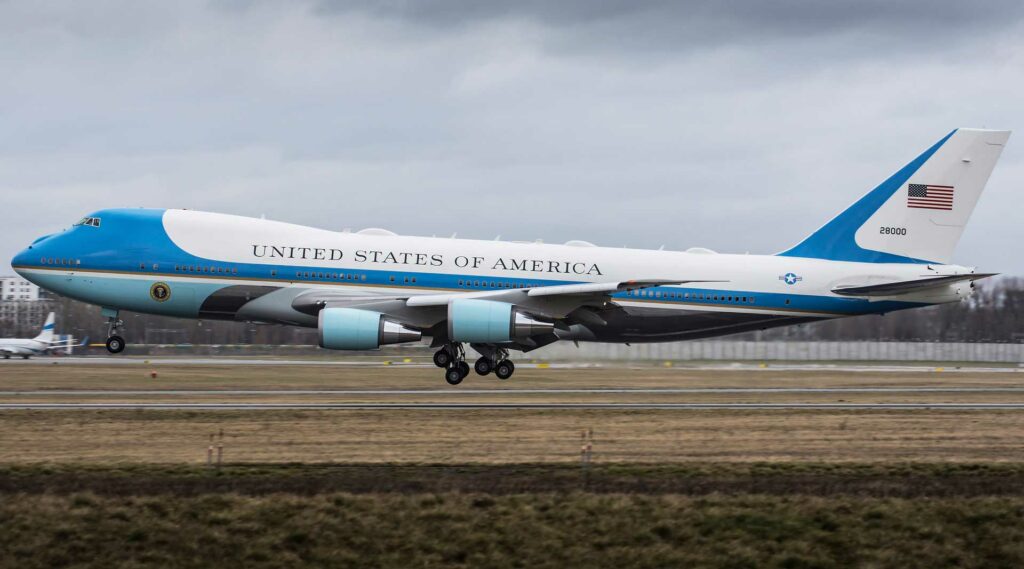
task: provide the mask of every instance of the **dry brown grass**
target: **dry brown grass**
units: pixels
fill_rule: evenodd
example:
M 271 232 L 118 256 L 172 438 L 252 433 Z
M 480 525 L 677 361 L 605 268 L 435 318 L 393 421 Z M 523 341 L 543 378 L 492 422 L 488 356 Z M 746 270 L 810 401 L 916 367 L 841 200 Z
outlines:
M 1011 412 L 625 411 L 394 411 L 256 411 L 252 412 L 204 411 L 21 411 L 0 413 L 0 463 L 65 462 L 81 463 L 138 462 L 198 463 L 204 460 L 209 434 L 225 430 L 225 457 L 232 462 L 415 462 L 462 463 L 565 462 L 578 460 L 580 430 L 595 429 L 595 460 L 611 462 L 761 461 L 1024 461 L 1020 435 L 1024 430 L 1024 413 Z
M 128 462 L 198 463 L 204 460 L 209 434 L 224 430 L 227 460 L 242 462 L 438 462 L 469 463 L 565 462 L 578 460 L 580 430 L 594 428 L 596 460 L 614 462 L 766 461 L 1023 461 L 1024 413 L 1009 411 L 670 411 L 502 410 L 480 411 L 400 410 L 378 411 L 75 411 L 8 411 L 0 413 L 0 463 L 77 462 L 97 463 Z M 71 366 L 5 365 L 0 368 L 0 390 L 77 389 L 452 389 L 441 381 L 435 368 L 404 367 L 224 366 L 186 366 L 160 363 L 149 366 Z M 1018 386 L 1019 373 L 941 373 L 745 370 L 639 369 L 522 369 L 508 383 L 472 375 L 462 386 L 504 389 L 551 387 L 707 387 Z M 313 402 L 371 400 L 404 401 L 850 401 L 1023 401 L 1024 393 L 987 394 L 658 395 L 522 395 L 312 396 L 234 397 L 236 401 L 278 400 Z M 157 397 L 91 397 L 39 398 L 43 401 L 161 400 Z M 163 401 L 232 400 L 225 396 L 168 397 Z M 3 396 L 3 401 L 29 401 L 25 396 Z M 159 373 L 155 380 L 147 375 L 151 368 Z

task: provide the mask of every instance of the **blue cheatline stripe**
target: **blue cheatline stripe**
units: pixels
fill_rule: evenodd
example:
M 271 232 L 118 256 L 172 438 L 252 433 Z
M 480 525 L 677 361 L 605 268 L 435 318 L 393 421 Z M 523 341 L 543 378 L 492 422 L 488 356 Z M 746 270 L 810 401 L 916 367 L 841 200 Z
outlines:
M 237 279 L 276 282 L 284 286 L 294 283 L 316 286 L 329 284 L 420 289 L 439 291 L 489 291 L 583 283 L 569 274 L 562 279 L 544 278 L 502 277 L 373 269 L 333 266 L 319 268 L 247 263 L 232 263 L 198 257 L 183 250 L 171 241 L 163 227 L 163 210 L 105 210 L 91 215 L 103 218 L 103 227 L 77 226 L 61 234 L 60 241 L 43 240 L 18 261 L 17 268 L 38 268 L 52 270 L 62 275 L 69 271 L 89 271 L 110 272 L 112 281 L 119 274 L 138 275 L 166 281 L 194 278 L 233 280 Z M 683 287 L 655 287 L 645 296 L 633 296 L 622 293 L 613 295 L 615 299 L 686 305 L 821 312 L 847 315 L 885 312 L 924 305 L 920 303 L 883 301 L 873 302 L 854 298 Z M 150 302 L 147 281 L 146 287 L 140 301 L 145 303 L 146 309 L 124 306 L 118 308 L 164 313 L 173 308 L 176 315 L 187 316 L 215 291 L 229 283 L 196 283 L 193 297 L 185 307 L 182 297 L 173 291 L 167 303 Z M 122 241 L 125 234 L 145 246 L 126 250 Z M 97 287 L 71 284 L 80 292 L 73 297 L 84 297 Z M 43 258 L 72 259 L 70 266 L 40 262 Z M 59 291 L 67 286 L 64 280 L 54 279 L 50 288 Z M 175 270 L 182 267 L 204 267 L 206 272 Z M 748 297 L 748 303 L 724 300 L 729 297 Z M 683 298 L 664 298 L 667 291 Z M 703 294 L 705 298 L 694 298 L 695 294 Z M 345 274 L 356 278 L 338 278 Z
M 280 282 L 282 286 L 295 283 L 312 287 L 342 286 L 353 287 L 390 287 L 400 291 L 405 288 L 411 293 L 421 293 L 425 290 L 439 293 L 495 291 L 578 283 L 580 281 L 562 281 L 539 279 L 483 278 L 465 275 L 382 271 L 347 268 L 316 269 L 304 268 L 298 272 L 327 276 L 296 279 L 294 268 L 290 273 L 292 278 L 284 278 L 287 267 L 277 268 L 278 276 L 270 276 L 270 267 L 223 264 L 238 269 L 238 275 L 153 273 L 143 272 L 126 273 L 169 282 L 172 287 L 171 300 L 166 303 L 150 302 L 149 295 L 150 281 L 119 278 L 116 272 L 107 277 L 86 277 L 91 281 L 105 280 L 122 281 L 134 286 L 135 294 L 144 305 L 119 307 L 135 310 L 170 311 L 186 317 L 182 310 L 191 312 L 219 289 L 237 284 L 236 279 L 248 279 L 272 282 Z M 732 308 L 743 310 L 774 310 L 848 315 L 881 313 L 926 305 L 922 303 L 887 301 L 872 302 L 856 298 L 764 292 L 760 291 L 660 286 L 630 293 L 612 293 L 611 298 L 621 301 L 692 307 L 698 309 L 702 306 Z M 194 307 L 190 308 L 175 304 L 181 297 L 174 292 L 191 278 L 224 279 L 224 283 L 194 283 Z M 355 274 L 360 280 L 333 279 L 334 274 Z M 127 302 L 133 292 L 119 288 L 116 293 Z M 82 295 L 104 288 L 94 284 L 82 289 Z M 65 286 L 66 278 L 62 276 L 53 280 L 53 287 Z
M 782 256 L 812 258 L 840 261 L 883 263 L 909 263 L 926 264 L 932 261 L 913 258 L 861 248 L 855 241 L 855 235 L 862 225 L 907 182 L 910 177 L 957 131 L 954 130 L 859 200 L 793 248 L 778 254 Z
M 54 324 L 48 324 L 43 327 L 43 331 L 50 330 L 54 329 Z

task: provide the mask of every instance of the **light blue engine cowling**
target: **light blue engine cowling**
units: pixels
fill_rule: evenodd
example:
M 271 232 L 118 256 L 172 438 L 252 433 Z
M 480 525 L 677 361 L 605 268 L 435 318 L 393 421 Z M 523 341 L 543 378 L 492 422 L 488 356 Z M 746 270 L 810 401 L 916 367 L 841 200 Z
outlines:
M 504 343 L 545 333 L 550 333 L 554 327 L 553 323 L 540 321 L 525 313 L 510 303 L 474 299 L 455 299 L 448 304 L 448 331 L 450 340 L 458 342 L 483 343 Z
M 318 327 L 319 333 L 319 345 L 324 348 L 339 350 L 374 350 L 382 345 L 418 341 L 422 337 L 420 332 L 388 319 L 382 313 L 366 310 L 348 308 L 328 307 L 320 310 Z

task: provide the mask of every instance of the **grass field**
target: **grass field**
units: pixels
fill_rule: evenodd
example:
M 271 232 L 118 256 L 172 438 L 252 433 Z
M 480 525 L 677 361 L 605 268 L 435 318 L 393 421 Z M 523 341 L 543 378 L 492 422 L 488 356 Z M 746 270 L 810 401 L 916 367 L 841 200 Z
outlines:
M 256 467 L 229 467 L 220 471 L 180 468 L 132 467 L 123 469 L 18 467 L 0 471 L 0 567 L 225 567 L 282 567 L 304 565 L 328 567 L 653 567 L 686 566 L 741 567 L 1019 567 L 1024 561 L 1024 502 L 1021 467 L 966 466 L 693 465 L 684 467 L 597 467 L 587 488 L 578 469 L 538 465 L 455 467 L 320 467 L 263 465 Z
M 1024 567 L 1024 411 L 735 411 L 452 410 L 322 411 L 163 411 L 126 410 L 0 411 L 0 567 L 577 567 Z M 418 367 L 190 366 L 159 363 L 143 366 L 2 365 L 0 391 L 99 390 L 163 390 L 426 389 L 436 394 L 358 396 L 384 400 L 533 401 L 648 401 L 666 394 L 448 394 L 435 369 Z M 523 369 L 509 382 L 471 376 L 464 387 L 497 389 L 635 387 L 1018 387 L 1018 373 L 952 373 L 657 369 Z M 862 401 L 1024 401 L 1024 394 L 1013 390 L 979 394 L 857 394 Z M 852 394 L 671 394 L 677 401 L 850 401 Z M 227 395 L 71 395 L 34 395 L 40 401 L 226 400 Z M 353 400 L 355 395 L 233 395 L 239 401 Z M 585 471 L 580 463 L 581 431 L 593 429 L 594 461 Z M 224 444 L 224 466 L 204 467 L 211 434 Z M 26 401 L 30 396 L 8 393 L 0 401 Z
M 493 411 L 398 410 L 380 411 L 8 411 L 0 413 L 0 464 L 51 462 L 97 463 L 123 462 L 196 463 L 204 462 L 210 434 L 224 432 L 225 457 L 232 462 L 487 463 L 562 462 L 578 460 L 581 430 L 594 429 L 595 460 L 607 462 L 770 461 L 931 461 L 935 462 L 1024 461 L 1024 413 L 1013 411 L 685 411 L 571 410 L 512 410 Z M 97 390 L 182 390 L 414 389 L 428 392 L 411 395 L 291 395 L 286 392 L 267 395 L 0 395 L 0 402 L 141 401 L 505 401 L 695 401 L 826 401 L 1024 401 L 1024 392 L 967 393 L 669 394 L 526 394 L 507 391 L 526 388 L 807 387 L 1020 387 L 1020 373 L 849 371 L 699 370 L 676 368 L 524 369 L 508 382 L 472 375 L 460 388 L 487 388 L 499 391 L 483 394 L 461 393 L 441 381 L 435 368 L 410 367 L 220 366 L 159 364 L 145 365 L 5 365 L 0 368 L 0 391 Z

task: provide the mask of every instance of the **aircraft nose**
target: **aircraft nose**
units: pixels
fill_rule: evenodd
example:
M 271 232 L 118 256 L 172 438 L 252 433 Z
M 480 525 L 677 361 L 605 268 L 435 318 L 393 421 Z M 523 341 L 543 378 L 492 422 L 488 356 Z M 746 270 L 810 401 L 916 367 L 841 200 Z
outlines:
M 49 234 L 36 239 L 29 245 L 15 255 L 11 261 L 12 268 L 20 275 L 25 276 L 21 270 L 32 267 L 38 265 L 44 252 L 41 250 L 45 248 L 44 240 L 45 242 L 56 234 Z
M 11 261 L 12 268 L 19 274 L 21 274 L 20 269 L 29 265 L 30 263 L 32 252 L 30 246 L 17 253 Z

